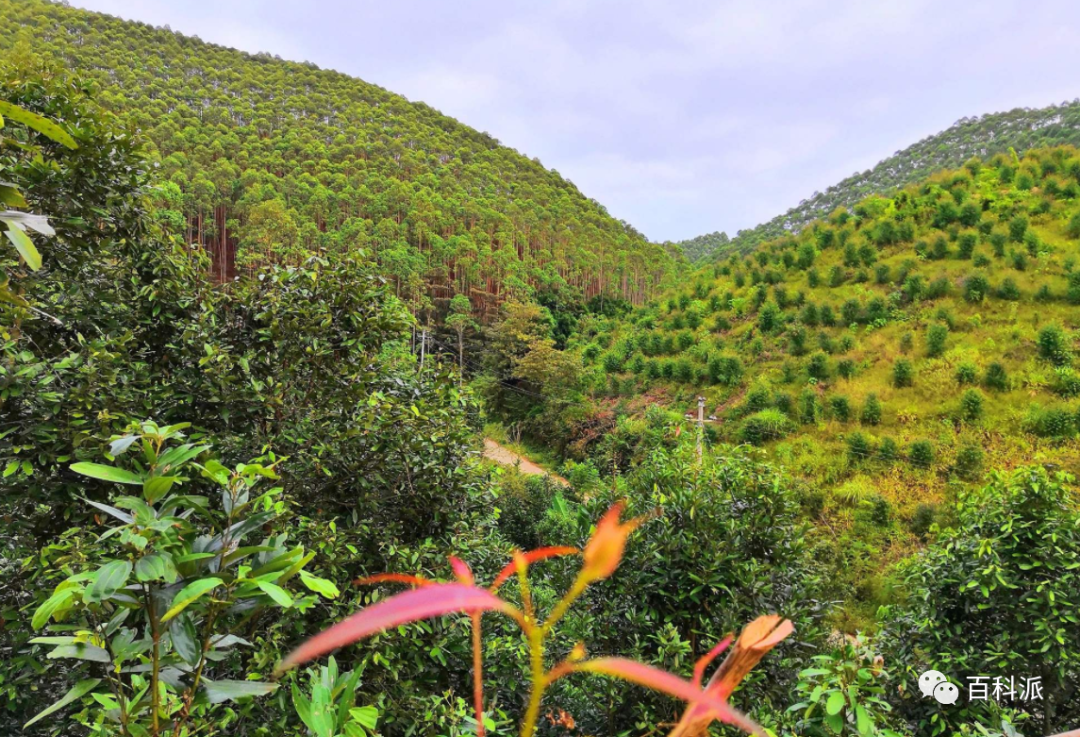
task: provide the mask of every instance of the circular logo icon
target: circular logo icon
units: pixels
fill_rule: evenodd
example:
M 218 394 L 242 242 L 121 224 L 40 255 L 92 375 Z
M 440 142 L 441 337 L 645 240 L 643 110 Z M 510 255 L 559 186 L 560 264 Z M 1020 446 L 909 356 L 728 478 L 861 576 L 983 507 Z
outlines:
M 959 688 L 954 684 L 946 681 L 940 683 L 934 688 L 933 695 L 936 700 L 941 704 L 946 704 L 948 705 L 955 704 L 959 697 Z
M 946 675 L 936 670 L 928 670 L 921 674 L 918 680 L 920 691 L 925 698 L 933 695 L 936 686 L 947 681 Z

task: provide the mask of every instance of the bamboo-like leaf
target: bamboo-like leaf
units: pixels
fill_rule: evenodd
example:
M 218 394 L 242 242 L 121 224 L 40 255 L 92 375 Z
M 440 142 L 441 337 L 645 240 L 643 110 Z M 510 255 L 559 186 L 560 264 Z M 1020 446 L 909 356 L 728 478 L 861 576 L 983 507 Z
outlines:
M 301 570 L 299 574 L 301 581 L 305 587 L 314 592 L 318 593 L 324 597 L 330 599 L 336 598 L 340 593 L 336 585 L 330 581 L 313 575 Z
M 210 703 L 219 703 L 269 694 L 276 690 L 277 684 L 267 682 L 232 680 L 221 680 L 211 681 L 204 678 L 203 687 Z
M 5 231 L 6 237 L 10 240 L 31 270 L 38 271 L 42 265 L 42 259 L 40 253 L 30 238 L 22 230 L 15 228 L 10 228 Z
M 72 136 L 56 123 L 40 115 L 24 109 L 7 101 L 0 101 L 0 114 L 11 120 L 22 124 L 71 149 L 77 149 L 78 145 Z
M 437 583 L 404 592 L 366 608 L 308 640 L 289 654 L 276 669 L 279 673 L 338 648 L 355 642 L 394 626 L 459 612 L 469 613 L 487 611 L 513 611 L 511 606 L 486 590 L 454 583 Z
M 689 681 L 666 671 L 628 659 L 614 657 L 594 659 L 575 664 L 573 670 L 590 672 L 622 679 L 678 698 L 705 709 L 711 717 L 736 726 L 749 733 L 764 734 L 760 727 L 750 719 L 727 704 L 725 700 L 712 696 L 696 687 Z
M 94 678 L 80 681 L 74 686 L 59 700 L 36 715 L 30 720 L 24 724 L 24 729 L 79 699 L 94 689 L 102 680 Z
M 280 606 L 287 609 L 293 605 L 293 600 L 290 594 L 283 588 L 269 581 L 256 581 L 256 585 L 274 601 Z
M 141 485 L 145 482 L 140 476 L 127 470 L 102 464 L 86 462 L 80 462 L 70 465 L 71 470 L 82 475 L 101 480 L 133 485 Z
M 68 603 L 77 590 L 73 588 L 66 588 L 56 592 L 45 601 L 34 613 L 31 624 L 32 629 L 37 630 L 45 625 L 56 611 Z
M 161 619 L 162 623 L 168 621 L 184 610 L 188 606 L 210 591 L 223 583 L 222 579 L 215 577 L 195 580 L 179 591 L 174 598 L 171 607 Z
M 577 548 L 565 546 L 549 546 L 532 550 L 522 554 L 526 563 L 530 564 L 550 558 L 576 554 L 580 552 Z M 492 591 L 497 590 L 516 570 L 516 561 L 511 561 L 504 567 L 496 577 L 491 586 Z

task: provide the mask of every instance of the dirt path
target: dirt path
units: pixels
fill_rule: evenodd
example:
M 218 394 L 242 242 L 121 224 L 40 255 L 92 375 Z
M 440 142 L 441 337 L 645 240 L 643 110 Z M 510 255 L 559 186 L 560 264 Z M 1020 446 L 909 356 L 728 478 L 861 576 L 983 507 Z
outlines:
M 491 439 L 485 437 L 483 456 L 500 464 L 510 466 L 516 466 L 522 473 L 532 475 L 547 475 L 556 482 L 564 486 L 569 486 L 569 482 L 560 476 L 549 472 L 530 460 L 513 452 Z

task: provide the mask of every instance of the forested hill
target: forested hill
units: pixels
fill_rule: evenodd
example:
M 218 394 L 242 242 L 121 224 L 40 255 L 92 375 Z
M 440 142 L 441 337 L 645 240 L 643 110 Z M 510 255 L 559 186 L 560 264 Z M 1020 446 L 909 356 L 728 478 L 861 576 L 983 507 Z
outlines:
M 1038 109 L 1018 108 L 1011 111 L 961 119 L 944 131 L 927 137 L 885 159 L 869 170 L 853 174 L 822 192 L 817 192 L 783 214 L 751 229 L 739 231 L 734 238 L 713 241 L 713 235 L 702 236 L 678 243 L 692 261 L 702 257 L 719 259 L 733 252 L 745 253 L 765 242 L 799 230 L 813 220 L 827 216 L 839 206 L 850 207 L 871 194 L 888 194 L 909 184 L 915 183 L 942 169 L 958 167 L 971 157 L 986 158 L 1012 149 L 1021 154 L 1030 148 L 1067 144 L 1080 145 L 1080 99 Z M 703 251 L 701 240 L 708 241 L 707 250 Z
M 673 261 L 667 250 L 613 217 L 559 174 L 422 103 L 414 103 L 374 85 L 343 74 L 262 54 L 250 55 L 159 28 L 37 0 L 0 0 L 0 51 L 32 42 L 33 51 L 94 81 L 98 101 L 125 116 L 146 133 L 163 168 L 163 177 L 176 185 L 169 193 L 179 226 L 212 254 L 216 276 L 223 281 L 267 261 L 294 262 L 308 253 L 365 248 L 415 312 L 440 311 L 451 297 L 465 293 L 480 316 L 507 297 L 535 297 L 537 291 L 556 292 L 559 302 L 586 300 L 601 293 L 639 303 L 652 295 Z
M 711 258 L 714 253 L 723 251 L 729 247 L 731 241 L 726 232 L 714 232 L 671 244 L 682 251 L 691 262 L 696 262 L 703 259 Z

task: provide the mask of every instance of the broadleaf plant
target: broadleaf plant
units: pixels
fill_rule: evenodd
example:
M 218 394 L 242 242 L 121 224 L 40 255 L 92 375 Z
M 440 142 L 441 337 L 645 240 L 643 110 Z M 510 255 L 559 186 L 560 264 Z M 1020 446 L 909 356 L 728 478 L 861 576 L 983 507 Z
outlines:
M 765 654 L 794 630 L 790 622 L 774 615 L 762 616 L 746 627 L 730 653 L 705 686 L 701 686 L 705 669 L 732 641 L 728 637 L 699 661 L 691 680 L 630 659 L 611 657 L 587 659 L 584 643 L 579 643 L 552 667 L 548 666 L 547 642 L 564 615 L 589 586 L 612 575 L 621 561 L 628 536 L 645 518 L 621 522 L 622 504 L 616 504 L 601 518 L 582 554 L 583 564 L 571 586 L 545 616 L 534 608 L 528 576 L 530 564 L 549 558 L 578 553 L 574 548 L 550 547 L 524 553 L 518 551 L 488 589 L 477 585 L 469 565 L 457 558 L 449 559 L 457 582 L 439 582 L 407 574 L 382 574 L 359 580 L 360 584 L 391 582 L 411 585 L 415 588 L 373 604 L 301 644 L 278 665 L 276 675 L 336 649 L 400 625 L 455 613 L 469 614 L 472 623 L 475 724 L 478 736 L 485 733 L 484 707 L 480 626 L 484 612 L 502 613 L 520 626 L 529 650 L 531 691 L 520 728 L 520 737 L 532 737 L 537 729 L 544 692 L 554 681 L 575 673 L 596 673 L 641 685 L 687 702 L 687 709 L 671 735 L 701 734 L 716 719 L 752 733 L 763 733 L 759 726 L 729 705 L 726 699 Z M 495 595 L 499 587 L 514 573 L 519 581 L 520 607 Z M 298 710 L 307 708 L 307 702 L 299 700 Z
M 111 505 L 88 502 L 114 524 L 98 538 L 100 554 L 94 565 L 67 577 L 33 615 L 32 627 L 48 631 L 31 642 L 52 647 L 49 657 L 84 661 L 70 672 L 80 679 L 63 698 L 34 717 L 29 724 L 87 697 L 94 699 L 91 707 L 78 715 L 85 725 L 111 725 L 105 730 L 131 737 L 194 734 L 213 722 L 217 705 L 272 693 L 278 685 L 249 673 L 238 679 L 223 662 L 230 648 L 251 644 L 237 633 L 262 610 L 270 608 L 308 608 L 321 596 L 332 599 L 338 593 L 335 585 L 302 569 L 312 558 L 302 547 L 289 547 L 284 533 L 255 542 L 253 538 L 283 513 L 279 487 L 261 488 L 276 479 L 278 459 L 272 454 L 228 468 L 212 457 L 210 445 L 185 442 L 185 424 L 163 427 L 145 421 L 111 442 L 109 458 L 121 459 L 134 448 L 141 448 L 141 458 L 120 466 L 85 462 L 71 464 L 71 470 L 90 479 L 123 485 Z M 220 491 L 220 503 L 214 503 L 206 496 L 184 492 L 196 478 Z M 141 485 L 141 497 L 123 494 Z

